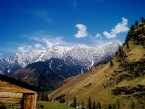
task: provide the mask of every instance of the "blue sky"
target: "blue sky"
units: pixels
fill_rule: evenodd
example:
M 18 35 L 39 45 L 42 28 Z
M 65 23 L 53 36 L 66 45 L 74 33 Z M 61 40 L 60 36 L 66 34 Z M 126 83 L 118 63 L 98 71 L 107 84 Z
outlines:
M 9 56 L 17 52 L 26 52 L 35 49 L 48 49 L 59 45 L 64 46 L 70 46 L 76 44 L 80 44 L 99 45 L 115 39 L 119 40 L 123 42 L 125 39 L 127 32 L 132 24 L 134 24 L 136 20 L 140 21 L 143 16 L 145 19 L 145 0 L 0 0 L 0 57 Z

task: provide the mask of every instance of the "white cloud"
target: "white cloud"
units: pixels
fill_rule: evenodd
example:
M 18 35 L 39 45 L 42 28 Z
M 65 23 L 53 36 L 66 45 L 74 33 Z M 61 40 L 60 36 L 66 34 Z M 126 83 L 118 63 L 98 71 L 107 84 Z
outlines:
M 32 50 L 32 46 L 28 45 L 25 45 L 18 47 L 18 52 L 22 53 L 26 53 Z
M 112 33 L 110 33 L 106 31 L 103 32 L 103 33 L 106 38 L 108 39 L 117 37 L 117 34 L 115 33 L 110 32 Z
M 33 46 L 38 49 L 38 48 L 41 49 L 39 48 L 44 49 L 51 48 L 56 46 L 63 45 L 70 45 L 70 43 L 69 43 L 65 41 L 64 42 L 64 37 L 56 36 L 52 36 L 48 35 L 45 31 L 41 31 L 37 32 L 33 33 L 35 34 L 29 35 L 29 39 L 34 41 L 35 45 Z
M 102 34 L 96 33 L 96 36 L 93 38 L 102 39 L 103 39 L 101 35 Z
M 45 47 L 38 43 L 37 42 L 34 46 L 36 47 L 34 48 L 41 49 L 45 49 Z
M 125 33 L 129 30 L 128 25 L 128 20 L 127 19 L 123 17 L 122 20 L 122 22 L 117 24 L 111 31 L 110 33 L 106 31 L 103 32 L 104 36 L 108 39 L 112 38 L 116 38 L 119 33 Z
M 76 26 L 78 29 L 77 35 L 76 33 L 75 36 L 77 38 L 83 38 L 88 36 L 87 27 L 85 25 L 81 24 L 76 24 Z
M 108 42 L 108 40 L 99 40 L 93 39 L 92 42 L 92 44 L 96 46 L 96 45 L 99 46 L 104 44 Z
M 53 22 L 53 21 L 50 16 L 50 13 L 46 11 L 48 10 L 43 9 L 42 9 L 35 11 L 31 11 L 31 15 L 32 14 L 36 16 L 41 20 L 47 23 L 52 24 Z
M 55 46 L 56 44 L 56 42 L 54 43 L 48 39 L 44 38 L 42 38 L 42 40 L 47 46 L 47 48 L 51 48 Z
M 51 48 L 52 48 L 56 46 L 64 46 L 62 45 L 66 46 L 73 45 L 71 43 L 64 41 L 64 37 L 55 37 L 51 38 L 53 37 L 49 38 L 43 38 L 31 37 L 30 39 L 35 41 L 35 42 L 39 42 L 39 45 L 38 43 L 36 45 L 35 43 L 35 48 L 39 49 L 38 48 L 44 49 Z
M 49 34 L 45 31 L 37 31 L 39 32 L 34 32 L 33 34 L 27 35 L 22 35 L 27 37 L 25 38 L 29 38 L 31 41 L 32 42 L 31 45 L 33 48 L 33 50 L 41 50 L 48 49 L 52 48 L 56 46 L 67 46 L 74 45 L 72 43 L 68 42 L 67 43 L 64 39 L 64 37 L 58 36 L 53 36 L 47 35 Z M 19 46 L 21 46 L 20 44 Z

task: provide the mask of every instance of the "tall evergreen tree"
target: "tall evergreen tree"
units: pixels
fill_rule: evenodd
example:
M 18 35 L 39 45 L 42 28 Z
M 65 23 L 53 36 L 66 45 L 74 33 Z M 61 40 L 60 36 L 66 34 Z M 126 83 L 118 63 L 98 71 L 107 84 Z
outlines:
M 114 66 L 113 65 L 113 63 L 111 59 L 110 61 L 110 67 Z
M 125 58 L 125 54 L 122 48 L 120 47 L 122 46 L 119 46 L 118 53 L 118 55 L 120 59 L 124 59 Z
M 138 26 L 138 21 L 135 21 L 135 25 Z
M 60 97 L 59 102 L 60 103 L 65 103 L 65 98 L 64 97 Z
M 65 103 L 65 99 L 66 98 L 62 97 L 62 103 Z
M 120 103 L 118 99 L 117 102 L 117 109 L 120 109 Z
M 108 107 L 108 109 L 112 109 L 112 106 L 109 102 Z
M 60 98 L 59 101 L 59 103 L 62 103 L 62 98 Z
M 135 29 L 135 25 L 133 25 L 129 28 L 132 30 L 129 31 L 134 31 Z
M 93 109 L 96 109 L 96 105 L 94 101 L 93 104 Z
M 144 36 L 145 34 L 145 27 L 142 28 L 143 34 Z
M 116 104 L 113 104 L 112 109 L 116 109 Z
M 91 109 L 92 109 L 92 107 L 91 98 L 89 96 L 88 103 L 88 108 Z
M 127 41 L 126 45 L 127 49 L 129 49 L 129 45 Z
M 77 106 L 76 101 L 76 97 L 74 97 L 73 105 L 76 109 L 76 104 Z
M 131 109 L 135 109 L 135 103 L 132 101 L 131 105 Z
M 82 108 L 80 109 L 85 109 L 84 104 L 84 102 L 82 102 Z
M 143 16 L 141 19 L 142 23 L 145 23 L 145 20 Z
M 101 109 L 101 105 L 99 101 L 97 104 L 98 109 Z

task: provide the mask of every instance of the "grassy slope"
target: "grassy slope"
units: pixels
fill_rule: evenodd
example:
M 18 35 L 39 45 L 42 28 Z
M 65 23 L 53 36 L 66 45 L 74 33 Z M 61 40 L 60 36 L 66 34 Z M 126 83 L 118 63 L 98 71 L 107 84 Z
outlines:
M 37 109 L 45 109 L 43 108 L 48 109 L 74 109 L 74 108 L 64 105 L 66 104 L 61 104 L 57 102 L 48 102 L 42 101 L 38 101 L 37 104 Z M 41 107 L 44 106 L 44 108 Z
M 132 101 L 134 101 L 136 105 L 137 109 L 141 109 L 139 102 L 141 102 L 145 103 L 145 100 L 139 99 L 136 98 L 130 95 L 123 95 L 116 96 L 112 94 L 112 89 L 114 89 L 117 87 L 125 86 L 128 87 L 133 87 L 139 84 L 145 85 L 145 75 L 137 77 L 134 79 L 130 79 L 132 80 L 125 79 L 119 83 L 117 85 L 115 81 L 117 80 L 120 75 L 129 73 L 127 72 L 129 71 L 122 71 L 121 73 L 117 74 L 114 73 L 115 70 L 122 70 L 119 65 L 120 65 L 120 61 L 119 63 L 116 56 L 112 60 L 114 64 L 112 67 L 110 67 L 110 63 L 105 64 L 91 69 L 91 71 L 85 74 L 81 74 L 67 79 L 67 80 L 64 81 L 65 84 L 60 88 L 52 93 L 48 96 L 51 100 L 53 100 L 57 97 L 61 95 L 66 94 L 65 98 L 67 102 L 68 103 L 74 100 L 72 99 L 75 97 L 77 98 L 77 102 L 81 103 L 83 101 L 86 105 L 88 101 L 88 97 L 91 97 L 92 101 L 98 102 L 99 100 L 103 106 L 107 105 L 109 103 L 116 104 L 116 101 L 119 100 L 121 105 L 122 109 L 126 109 L 130 108 L 130 105 Z M 130 62 L 136 62 L 142 59 L 145 59 L 145 47 L 144 49 L 142 45 L 135 45 L 133 40 L 128 41 L 130 48 L 128 49 L 127 50 L 125 45 L 123 46 L 123 50 L 127 56 L 126 60 L 127 59 Z M 112 75 L 116 75 L 113 78 L 112 77 L 111 79 Z

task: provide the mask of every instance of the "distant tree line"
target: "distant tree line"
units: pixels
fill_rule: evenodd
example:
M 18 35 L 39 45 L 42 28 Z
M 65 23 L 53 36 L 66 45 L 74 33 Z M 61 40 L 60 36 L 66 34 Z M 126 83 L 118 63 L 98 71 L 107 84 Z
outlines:
M 116 103 L 113 104 L 109 103 L 105 105 L 101 105 L 100 101 L 97 102 L 93 101 L 92 101 L 91 97 L 88 98 L 88 102 L 87 105 L 84 105 L 84 102 L 80 103 L 82 104 L 77 103 L 77 98 L 75 97 L 74 96 L 72 104 L 70 106 L 75 108 L 78 109 L 121 109 L 122 106 L 121 105 L 120 101 L 117 99 Z M 66 96 L 62 95 L 58 97 L 57 96 L 57 101 L 58 99 L 60 103 L 65 103 L 66 101 L 65 102 L 65 97 Z M 134 101 L 133 101 L 131 102 L 130 103 L 130 109 L 135 109 L 136 107 L 136 105 Z
M 92 103 L 91 97 L 88 98 L 88 102 L 87 106 L 84 106 L 84 102 L 83 101 L 81 105 L 79 108 L 79 103 L 78 105 L 77 100 L 75 96 L 74 98 L 72 107 L 75 107 L 77 109 L 121 109 L 120 101 L 118 99 L 115 104 L 108 103 L 106 106 L 102 106 L 100 102 L 97 102 L 97 104 L 94 100 Z M 136 106 L 134 101 L 133 100 L 130 104 L 130 108 L 133 109 L 135 109 Z
M 144 48 L 145 46 L 145 38 L 143 37 L 145 34 L 145 26 L 144 28 L 145 22 L 145 20 L 142 16 L 141 21 L 141 23 L 138 23 L 138 21 L 135 21 L 135 25 L 132 25 L 130 28 L 130 30 L 127 35 L 125 43 L 127 43 L 129 39 L 130 41 L 131 38 L 135 40 L 135 44 L 139 45 L 143 45 Z M 129 48 L 129 45 L 127 45 L 127 48 Z

